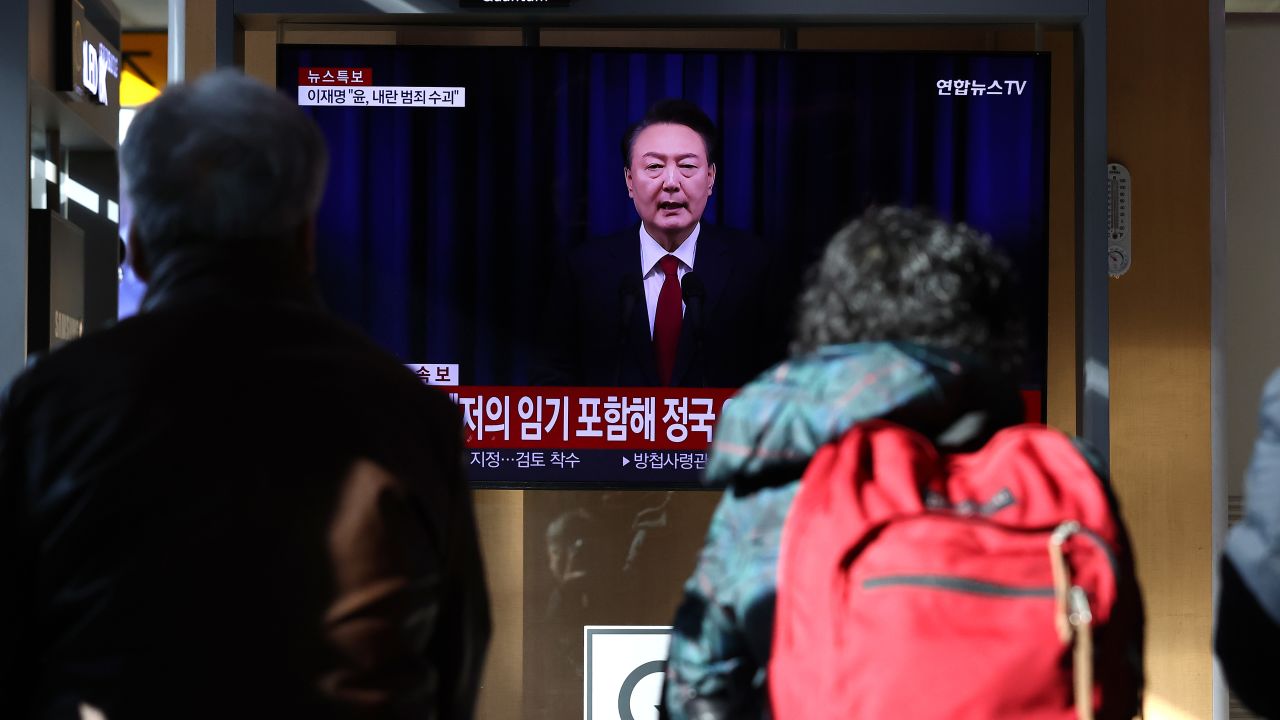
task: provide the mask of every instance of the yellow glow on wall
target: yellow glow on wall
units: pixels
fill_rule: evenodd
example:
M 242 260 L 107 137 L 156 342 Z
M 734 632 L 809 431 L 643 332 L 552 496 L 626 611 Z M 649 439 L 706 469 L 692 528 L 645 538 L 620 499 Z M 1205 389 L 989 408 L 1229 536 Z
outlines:
M 155 98 L 160 91 L 140 78 L 130 70 L 126 69 L 121 73 L 120 92 L 120 105 L 125 108 L 141 106 Z

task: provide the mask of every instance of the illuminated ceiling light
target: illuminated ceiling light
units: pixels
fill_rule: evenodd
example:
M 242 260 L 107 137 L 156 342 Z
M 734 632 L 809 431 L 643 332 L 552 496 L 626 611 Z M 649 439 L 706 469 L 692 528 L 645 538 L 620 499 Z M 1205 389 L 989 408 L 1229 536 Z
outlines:
M 63 173 L 61 177 L 60 187 L 63 201 L 70 200 L 95 213 L 100 212 L 100 195 Z

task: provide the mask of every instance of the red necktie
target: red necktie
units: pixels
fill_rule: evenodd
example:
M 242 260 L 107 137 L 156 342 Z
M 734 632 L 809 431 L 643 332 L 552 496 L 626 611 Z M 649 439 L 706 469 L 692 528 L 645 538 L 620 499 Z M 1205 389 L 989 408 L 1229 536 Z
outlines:
M 653 341 L 659 377 L 663 386 L 671 384 L 682 320 L 682 297 L 678 274 L 679 261 L 674 255 L 668 254 L 658 262 L 665 276 L 660 292 L 655 315 Z

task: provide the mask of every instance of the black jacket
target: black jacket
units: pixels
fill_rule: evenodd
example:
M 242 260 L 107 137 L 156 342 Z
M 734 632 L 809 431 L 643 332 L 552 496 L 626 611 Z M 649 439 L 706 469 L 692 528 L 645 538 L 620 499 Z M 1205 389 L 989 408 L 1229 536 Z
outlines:
M 489 629 L 488 609 L 469 491 L 464 478 L 459 414 L 445 397 L 423 386 L 395 359 L 316 309 L 303 291 L 267 291 L 269 280 L 198 260 L 159 268 L 141 315 L 63 347 L 37 362 L 12 383 L 0 412 L 0 718 L 74 718 L 81 702 L 97 707 L 108 717 L 378 717 L 467 718 L 471 715 Z
M 660 386 L 642 282 L 638 223 L 617 234 L 589 242 L 569 253 L 553 279 L 539 340 L 542 347 L 533 374 L 534 384 L 585 386 Z M 737 388 L 784 356 L 787 320 L 793 303 L 793 273 L 776 264 L 761 240 L 730 228 L 702 223 L 693 271 L 701 280 L 705 291 L 698 300 L 687 302 L 671 384 L 675 386 Z
M 1229 686 L 1240 701 L 1261 717 L 1280 718 L 1280 685 L 1277 681 L 1277 670 L 1280 666 L 1280 371 L 1275 371 L 1267 381 L 1262 394 L 1258 423 L 1259 429 L 1245 479 L 1245 510 L 1243 518 L 1228 533 L 1220 565 L 1221 581 L 1215 638 L 1215 651 Z

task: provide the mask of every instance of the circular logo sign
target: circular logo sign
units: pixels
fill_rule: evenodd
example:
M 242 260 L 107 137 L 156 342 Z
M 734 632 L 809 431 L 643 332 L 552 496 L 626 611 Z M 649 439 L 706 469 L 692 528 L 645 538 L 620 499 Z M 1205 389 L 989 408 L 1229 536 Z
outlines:
M 618 709 L 620 720 L 637 720 L 631 709 L 632 696 L 640 682 L 649 676 L 656 673 L 664 673 L 667 663 L 663 660 L 655 660 L 641 664 L 630 673 L 621 685 L 618 697 Z

